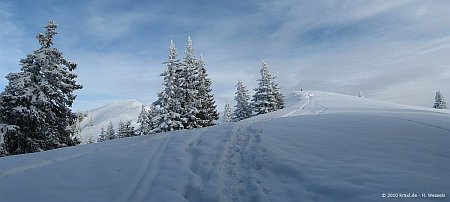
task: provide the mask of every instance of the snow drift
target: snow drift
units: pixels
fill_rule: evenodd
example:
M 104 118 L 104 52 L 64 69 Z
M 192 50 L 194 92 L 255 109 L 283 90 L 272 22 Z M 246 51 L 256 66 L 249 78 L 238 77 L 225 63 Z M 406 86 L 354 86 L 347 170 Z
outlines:
M 323 92 L 308 91 L 304 92 L 294 92 L 286 97 L 287 107 L 283 110 L 238 122 L 190 131 L 179 131 L 149 136 L 142 136 L 24 155 L 13 156 L 0 159 L 0 195 L 2 201 L 381 201 L 384 194 L 393 193 L 446 193 L 450 188 L 450 147 L 450 116 L 447 110 L 439 110 L 393 104 L 368 99 Z

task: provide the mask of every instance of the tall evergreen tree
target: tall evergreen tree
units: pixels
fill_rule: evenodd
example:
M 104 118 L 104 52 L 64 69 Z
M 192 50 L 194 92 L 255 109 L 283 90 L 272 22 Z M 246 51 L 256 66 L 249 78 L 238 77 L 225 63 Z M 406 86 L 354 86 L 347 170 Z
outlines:
M 239 80 L 236 86 L 237 88 L 234 99 L 236 102 L 234 113 L 234 119 L 235 121 L 239 121 L 248 118 L 252 116 L 252 109 L 250 101 L 250 97 L 249 92 L 243 82 Z
M 197 116 L 200 121 L 200 127 L 206 127 L 214 125 L 214 123 L 219 117 L 216 107 L 213 94 L 212 95 L 211 82 L 206 71 L 205 63 L 202 55 L 200 55 L 200 58 L 197 65 L 198 65 L 199 72 L 198 77 L 199 75 L 198 96 L 199 96 L 198 100 L 200 101 L 199 110 Z
M 46 150 L 79 144 L 79 140 L 72 138 L 73 132 L 70 126 L 74 123 L 76 116 L 70 109 L 75 99 L 74 91 L 83 87 L 75 82 L 76 75 L 72 71 L 76 70 L 76 64 L 66 60 L 61 52 L 53 47 L 53 38 L 57 33 L 56 31 L 57 25 L 54 21 L 50 21 L 45 27 L 46 33 L 37 35 L 38 41 L 41 47 L 20 61 L 21 71 L 17 73 L 10 73 L 6 77 L 9 82 L 4 91 L 0 96 L 0 108 L 1 122 L 10 126 L 4 137 L 5 145 L 5 149 L 10 154 L 14 154 L 27 153 Z
M 160 117 L 156 108 L 157 106 L 153 104 L 152 103 L 149 107 L 149 110 L 147 111 L 148 123 L 147 121 L 148 125 L 147 126 L 149 130 L 148 133 L 143 133 L 143 135 L 146 135 L 155 133 L 159 130 L 158 127 L 160 123 L 159 117 Z
M 272 88 L 274 92 L 273 92 L 275 97 L 276 103 L 275 109 L 277 110 L 282 109 L 285 107 L 284 96 L 281 92 L 281 90 L 277 83 L 276 84 L 273 80 L 272 82 Z M 277 77 L 272 77 L 275 78 Z
M 224 108 L 223 121 L 223 123 L 228 123 L 232 122 L 233 116 L 232 109 L 230 104 L 228 100 L 227 100 Z
M 440 109 L 447 109 L 447 106 L 444 98 L 440 91 L 437 91 L 435 97 L 435 102 L 433 106 L 433 108 Z
M 268 64 L 262 61 L 262 66 L 260 72 L 261 78 L 257 80 L 258 82 L 258 86 L 255 90 L 252 101 L 254 111 L 256 115 L 263 114 L 270 112 L 275 111 L 279 109 L 284 108 L 284 99 L 277 84 L 274 81 L 274 77 L 271 75 Z
M 142 105 L 141 111 L 138 117 L 138 121 L 137 119 L 138 124 L 140 124 L 138 131 L 139 131 L 139 135 L 145 135 L 150 134 L 150 133 L 152 129 L 150 123 L 150 119 L 148 110 Z
M 201 105 L 201 101 L 199 99 L 199 87 L 200 83 L 199 78 L 199 66 L 197 60 L 195 56 L 195 50 L 190 36 L 188 38 L 186 45 L 185 56 L 184 60 L 182 64 L 182 69 L 181 74 L 183 78 L 181 85 L 183 99 L 182 106 L 183 111 L 182 111 L 181 115 L 185 129 L 189 129 L 201 127 L 201 120 L 197 117 L 199 113 L 199 106 Z
M 149 123 L 152 133 L 167 132 L 165 131 L 179 130 L 184 128 L 182 121 L 181 113 L 183 113 L 183 103 L 184 93 L 180 87 L 184 79 L 180 74 L 182 70 L 180 62 L 177 58 L 177 53 L 175 45 L 172 40 L 171 42 L 169 48 L 168 62 L 163 63 L 167 65 L 167 70 L 160 75 L 164 77 L 164 83 L 165 89 L 158 94 L 158 98 L 152 105 L 152 117 L 150 117 L 150 123 Z

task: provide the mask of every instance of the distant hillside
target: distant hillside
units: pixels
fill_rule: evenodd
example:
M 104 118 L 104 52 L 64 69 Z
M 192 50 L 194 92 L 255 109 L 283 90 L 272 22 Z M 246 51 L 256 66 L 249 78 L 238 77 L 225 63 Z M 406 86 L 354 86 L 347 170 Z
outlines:
M 120 121 L 127 121 L 131 120 L 132 126 L 137 127 L 137 118 L 141 111 L 142 103 L 135 100 L 129 99 L 130 100 L 119 101 L 97 108 L 84 112 L 88 115 L 80 122 L 81 134 L 81 138 L 83 143 L 88 143 L 89 139 L 93 140 L 97 140 L 101 132 L 101 128 L 107 126 L 111 121 L 116 129 Z

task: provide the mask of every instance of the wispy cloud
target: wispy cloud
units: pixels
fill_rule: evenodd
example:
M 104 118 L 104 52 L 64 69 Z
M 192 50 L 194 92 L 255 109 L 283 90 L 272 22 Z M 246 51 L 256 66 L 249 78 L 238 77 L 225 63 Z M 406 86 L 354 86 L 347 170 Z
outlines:
M 279 24 L 272 26 L 273 30 L 261 41 L 260 46 L 252 52 L 261 53 L 269 58 L 285 89 L 306 88 L 327 90 L 350 94 L 355 94 L 360 90 L 367 91 L 369 95 L 390 101 L 426 106 L 433 98 L 427 95 L 434 93 L 433 86 L 446 92 L 450 90 L 447 85 L 450 80 L 436 79 L 450 70 L 447 68 L 450 61 L 444 55 L 449 53 L 447 38 L 450 34 L 447 23 L 442 19 L 449 19 L 450 15 L 441 8 L 449 7 L 448 3 L 439 2 L 435 4 L 412 1 L 396 1 L 392 2 L 378 1 L 365 2 L 345 1 L 334 1 L 310 3 L 306 2 L 278 1 L 272 4 L 262 4 L 264 12 L 258 14 L 260 19 L 267 19 L 267 12 L 272 16 L 280 16 Z M 415 80 L 419 84 L 425 80 L 429 84 L 425 86 L 409 86 L 416 93 L 411 102 L 411 92 L 396 91 L 389 89 L 403 89 L 398 87 Z M 397 96 L 386 96 L 395 91 Z M 278 20 L 270 20 L 276 24 Z M 243 24 L 252 23 L 243 21 Z
M 108 6 L 107 2 L 93 2 L 89 7 L 89 15 L 87 19 L 87 31 L 97 38 L 97 40 L 104 41 L 108 42 L 115 39 L 122 38 L 126 35 L 134 32 L 141 22 L 142 23 L 147 22 L 151 15 L 152 14 L 137 10 L 105 9 L 109 7 Z
M 21 49 L 20 43 L 23 32 L 19 27 L 16 20 L 15 21 L 14 15 L 11 11 L 10 5 L 4 2 L 0 2 L 0 25 L 1 29 L 0 34 L 0 51 L 0 75 L 5 75 L 12 71 L 17 69 L 20 58 L 24 56 L 24 53 Z M 7 80 L 2 78 L 0 81 L 0 87 L 6 85 Z

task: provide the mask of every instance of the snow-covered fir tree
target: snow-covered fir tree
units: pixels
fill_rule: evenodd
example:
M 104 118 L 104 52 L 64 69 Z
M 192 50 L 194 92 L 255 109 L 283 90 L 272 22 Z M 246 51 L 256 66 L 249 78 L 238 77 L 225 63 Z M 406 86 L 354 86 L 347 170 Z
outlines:
M 105 136 L 105 140 L 110 140 L 118 138 L 114 129 L 113 123 L 111 122 L 109 122 L 109 123 L 106 130 L 105 134 L 104 138 Z
M 185 55 L 184 60 L 182 63 L 182 68 L 181 73 L 183 80 L 181 84 L 182 96 L 182 111 L 181 115 L 183 123 L 185 129 L 189 129 L 201 127 L 201 120 L 197 117 L 199 113 L 199 109 L 201 102 L 199 99 L 199 87 L 200 83 L 199 76 L 199 66 L 197 60 L 195 56 L 195 50 L 190 36 L 188 38 L 186 45 Z
M 447 109 L 447 106 L 444 98 L 440 91 L 437 91 L 435 97 L 435 102 L 433 106 L 433 108 L 440 109 Z
M 234 99 L 236 103 L 234 113 L 234 118 L 233 116 L 234 121 L 239 121 L 248 118 L 252 116 L 252 109 L 250 101 L 250 97 L 249 92 L 243 82 L 239 80 L 236 86 L 237 88 Z
M 224 108 L 223 121 L 223 123 L 228 123 L 232 122 L 233 118 L 233 114 L 231 106 L 228 100 L 227 100 Z
M 161 116 L 159 116 L 160 111 L 158 110 L 159 106 L 152 104 L 151 104 L 148 111 L 148 126 L 150 130 L 149 133 L 144 134 L 144 135 L 157 133 L 162 132 L 160 127 L 159 126 L 161 122 Z M 181 121 L 179 122 L 181 125 L 182 127 Z
M 47 150 L 79 144 L 79 140 L 73 138 L 73 132 L 70 126 L 74 123 L 76 116 L 70 109 L 75 99 L 74 91 L 83 87 L 75 82 L 76 75 L 72 72 L 76 69 L 77 65 L 65 59 L 60 51 L 53 47 L 53 39 L 56 34 L 57 25 L 54 21 L 50 21 L 45 27 L 45 33 L 36 35 L 41 48 L 34 51 L 24 59 L 20 60 L 21 71 L 17 73 L 10 73 L 6 77 L 9 82 L 4 91 L 0 96 L 0 106 L 1 122 L 9 126 L 4 138 L 5 150 L 11 155 L 16 154 L 27 153 Z
M 126 137 L 125 134 L 125 125 L 123 121 L 121 120 L 120 120 L 118 125 L 117 132 L 117 136 L 118 138 L 122 138 Z
M 104 128 L 105 127 L 101 127 L 101 132 L 97 141 L 98 142 L 102 142 L 108 139 L 106 137 L 106 132 Z
M 261 78 L 257 80 L 258 82 L 258 86 L 255 90 L 255 94 L 253 96 L 252 103 L 254 112 L 256 115 L 263 114 L 274 111 L 284 108 L 284 99 L 277 84 L 274 81 L 274 77 L 271 75 L 268 64 L 262 61 L 262 66 L 260 72 Z
M 8 125 L 0 123 L 0 157 L 8 156 L 8 154 L 5 148 L 5 146 L 3 140 L 4 135 L 8 130 Z
M 202 55 L 200 55 L 200 59 L 198 61 L 198 68 L 199 72 L 198 77 L 199 82 L 198 87 L 198 99 L 200 102 L 197 117 L 199 119 L 201 127 L 206 127 L 214 125 L 215 121 L 218 120 L 219 116 L 218 112 L 217 112 L 213 94 L 212 95 L 211 82 L 206 71 L 205 63 Z
M 184 79 L 181 74 L 182 70 L 180 62 L 177 58 L 177 53 L 175 45 L 172 40 L 169 46 L 169 50 L 168 61 L 163 64 L 167 64 L 167 70 L 160 75 L 164 77 L 164 90 L 158 94 L 158 99 L 151 105 L 152 116 L 148 116 L 149 118 L 148 127 L 151 128 L 151 133 L 157 133 L 183 129 L 184 127 L 182 121 L 181 113 L 184 113 L 183 109 L 184 99 L 184 93 L 180 87 Z
M 95 143 L 96 141 L 93 135 L 91 133 L 88 137 L 87 142 L 87 144 Z
M 0 143 L 0 157 L 3 157 L 8 155 L 5 149 L 4 148 L 4 143 Z
M 360 90 L 358 97 L 363 98 L 365 97 L 364 93 L 361 91 Z
M 281 90 L 277 83 L 276 84 L 273 80 L 272 83 L 272 89 L 273 89 L 276 102 L 276 107 L 275 105 L 276 110 L 283 109 L 285 107 L 284 96 L 281 92 Z M 272 77 L 275 78 L 277 77 Z
M 138 129 L 139 135 L 145 135 L 150 134 L 150 133 L 152 129 L 150 123 L 149 111 L 146 109 L 144 105 L 142 105 L 141 111 L 138 117 L 137 122 L 139 124 L 139 128 Z
M 127 122 L 120 121 L 119 124 L 117 131 L 117 137 L 120 138 L 130 137 L 134 136 L 134 128 L 135 127 L 131 126 L 131 121 L 127 121 Z

